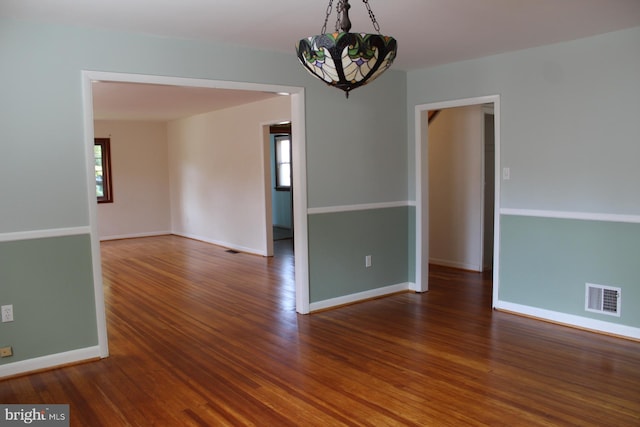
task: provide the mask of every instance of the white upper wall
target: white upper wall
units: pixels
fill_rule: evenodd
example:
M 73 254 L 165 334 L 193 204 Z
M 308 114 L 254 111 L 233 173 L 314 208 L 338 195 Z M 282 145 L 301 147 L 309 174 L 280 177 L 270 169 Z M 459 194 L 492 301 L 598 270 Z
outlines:
M 290 98 L 283 96 L 238 107 L 207 113 L 168 123 L 172 231 L 177 234 L 199 239 L 243 251 L 267 255 L 267 230 L 271 216 L 270 193 L 269 147 L 268 130 L 266 136 L 264 126 L 291 119 Z
M 162 122 L 132 121 L 109 121 L 99 120 L 94 122 L 94 133 L 97 138 L 110 138 L 112 167 L 113 203 L 98 203 L 98 231 L 101 240 L 117 238 L 162 234 L 169 233 L 170 225 L 168 155 L 166 124 Z
M 445 109 L 429 125 L 429 142 L 428 146 L 429 172 L 429 252 L 430 262 L 460 268 L 479 271 L 482 267 L 481 249 L 482 245 L 482 184 L 483 118 L 482 105 Z

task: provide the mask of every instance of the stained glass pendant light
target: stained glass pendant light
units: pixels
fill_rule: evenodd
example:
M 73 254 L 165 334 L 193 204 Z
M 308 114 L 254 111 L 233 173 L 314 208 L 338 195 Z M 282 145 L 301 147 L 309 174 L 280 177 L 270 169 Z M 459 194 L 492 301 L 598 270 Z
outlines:
M 372 11 L 368 0 L 363 0 L 377 34 L 351 33 L 351 22 L 349 18 L 349 0 L 339 0 L 336 7 L 337 17 L 335 32 L 326 34 L 326 26 L 332 11 L 333 0 L 330 0 L 327 8 L 325 21 L 320 34 L 300 40 L 297 47 L 297 56 L 302 65 L 313 75 L 319 78 L 329 85 L 344 90 L 347 98 L 350 91 L 374 80 L 392 65 L 397 53 L 397 41 L 392 37 L 380 35 L 380 27 Z

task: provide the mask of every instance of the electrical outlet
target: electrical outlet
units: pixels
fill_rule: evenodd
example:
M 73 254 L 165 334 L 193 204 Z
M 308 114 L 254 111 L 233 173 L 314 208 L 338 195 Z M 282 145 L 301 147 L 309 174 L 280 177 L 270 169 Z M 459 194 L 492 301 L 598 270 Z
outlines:
M 13 313 L 13 306 L 11 305 L 4 305 L 0 307 L 2 322 L 11 322 L 14 320 Z
M 372 266 L 372 259 L 371 255 L 367 255 L 365 258 L 365 267 L 368 268 Z
M 5 357 L 9 357 L 13 355 L 12 348 L 11 346 L 7 346 L 5 347 L 1 347 L 0 350 L 0 357 L 4 358 Z

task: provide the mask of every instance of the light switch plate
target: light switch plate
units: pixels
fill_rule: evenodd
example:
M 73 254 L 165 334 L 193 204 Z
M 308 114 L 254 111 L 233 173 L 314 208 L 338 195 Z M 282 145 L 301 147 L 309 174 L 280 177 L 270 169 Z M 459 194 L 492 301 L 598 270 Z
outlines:
M 508 167 L 504 167 L 503 170 L 503 180 L 510 180 L 510 168 Z

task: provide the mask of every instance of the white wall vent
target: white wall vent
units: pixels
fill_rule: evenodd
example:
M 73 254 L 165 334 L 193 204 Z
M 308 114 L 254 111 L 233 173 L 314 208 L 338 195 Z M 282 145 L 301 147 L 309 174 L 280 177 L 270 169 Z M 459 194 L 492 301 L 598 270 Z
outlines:
M 621 299 L 621 288 L 586 283 L 585 310 L 598 313 L 616 316 L 620 317 Z

